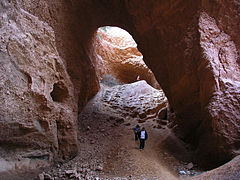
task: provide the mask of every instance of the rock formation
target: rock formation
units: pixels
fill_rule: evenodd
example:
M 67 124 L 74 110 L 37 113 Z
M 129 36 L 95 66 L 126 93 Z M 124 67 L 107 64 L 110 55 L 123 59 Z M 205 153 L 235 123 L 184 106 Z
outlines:
M 75 0 L 69 1 L 55 0 L 57 1 L 37 0 L 32 2 L 25 0 L 1 0 L 0 5 L 1 61 L 1 80 L 0 133 L 1 150 L 11 149 L 22 157 L 43 157 L 49 159 L 57 157 L 71 158 L 77 151 L 75 140 L 77 112 L 82 110 L 87 101 L 98 91 L 99 86 L 93 62 L 94 47 L 92 47 L 92 40 L 98 27 L 109 25 L 121 27 L 129 32 L 137 43 L 147 65 L 153 72 L 160 85 L 168 98 L 169 102 L 177 117 L 175 130 L 178 136 L 192 144 L 196 149 L 200 163 L 206 167 L 210 168 L 225 162 L 240 153 L 240 115 L 239 68 L 240 62 L 239 53 L 240 41 L 238 37 L 240 28 L 239 1 L 207 0 L 202 1 L 198 0 L 160 1 L 153 0 L 143 1 L 124 1 L 120 0 L 112 1 Z M 29 156 L 23 153 L 29 150 L 33 154 Z M 34 151 L 40 149 L 40 155 Z
M 209 16 L 206 12 L 202 12 L 199 18 L 199 22 L 200 44 L 202 52 L 201 59 L 197 70 L 202 79 L 199 79 L 200 83 L 200 102 L 203 109 L 202 118 L 202 122 L 198 131 L 199 139 L 198 151 L 202 154 L 200 158 L 204 157 L 208 157 L 209 161 L 215 161 L 215 159 L 220 159 L 224 162 L 239 153 L 239 133 L 240 124 L 239 120 L 240 116 L 239 108 L 240 92 L 240 85 L 239 80 L 240 74 L 238 61 L 239 55 L 237 47 L 237 41 L 235 44 L 233 37 L 230 37 L 224 30 L 220 30 L 220 26 L 214 18 Z
M 95 36 L 96 40 L 95 40 L 93 45 L 96 49 L 96 55 L 94 61 L 95 66 L 98 77 L 101 78 L 106 74 L 110 74 L 119 80 L 124 83 L 130 83 L 135 82 L 138 75 L 141 80 L 145 80 L 151 85 L 155 88 L 160 89 L 160 87 L 154 76 L 152 72 L 146 65 L 143 60 L 143 55 L 137 50 L 137 45 L 131 36 L 125 31 L 119 28 L 115 27 L 110 27 L 106 26 L 108 27 L 99 28 Z
M 113 87 L 111 87 L 111 90 L 104 90 L 102 93 L 104 98 L 104 102 L 111 107 L 113 107 L 116 109 L 126 118 L 126 117 L 135 118 L 139 119 L 139 122 L 144 122 L 148 119 L 154 119 L 157 115 L 159 110 L 166 107 L 168 103 L 165 95 L 162 90 L 157 90 L 153 88 L 143 80 L 137 82 L 129 84 L 123 85 L 117 85 Z
M 76 135 L 76 123 L 77 113 L 73 98 L 74 88 L 63 62 L 56 49 L 55 35 L 53 29 L 46 23 L 22 9 L 16 9 L 5 1 L 1 1 L 1 31 L 0 29 L 1 38 L 0 49 L 1 64 L 0 71 L 1 83 L 0 87 L 1 91 L 0 102 L 1 102 L 0 111 L 0 134 L 1 154 L 7 157 L 8 161 L 0 160 L 0 164 L 4 166 L 0 170 L 17 169 L 21 169 L 21 165 L 27 169 L 36 167 L 39 163 L 45 166 L 54 159 L 68 159 L 73 157 L 77 154 Z

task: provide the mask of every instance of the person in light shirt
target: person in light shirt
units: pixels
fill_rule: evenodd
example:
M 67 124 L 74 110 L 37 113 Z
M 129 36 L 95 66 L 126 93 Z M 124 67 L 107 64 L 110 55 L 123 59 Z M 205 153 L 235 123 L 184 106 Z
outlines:
M 137 76 L 136 80 L 139 81 L 140 81 L 140 75 L 137 75 Z
M 139 150 L 140 148 L 140 151 L 144 149 L 145 143 L 146 139 L 147 141 L 148 136 L 147 132 L 143 126 L 141 130 L 139 133 L 140 145 Z

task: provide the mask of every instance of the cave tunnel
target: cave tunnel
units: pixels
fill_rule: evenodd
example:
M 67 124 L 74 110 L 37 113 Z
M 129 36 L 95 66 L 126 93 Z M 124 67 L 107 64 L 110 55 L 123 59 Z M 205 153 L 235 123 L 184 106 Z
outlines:
M 97 76 L 100 80 L 104 79 L 103 77 L 110 75 L 117 79 L 121 83 L 132 83 L 138 80 L 144 80 L 153 87 L 160 90 L 160 86 L 151 70 L 147 66 L 144 62 L 143 57 L 141 53 L 137 48 L 137 44 L 132 37 L 128 32 L 122 29 L 117 27 L 106 26 L 104 27 L 99 27 L 95 35 L 95 39 L 93 45 L 95 49 L 95 53 L 93 62 L 95 66 Z
M 82 149 L 78 147 L 78 142 L 83 143 L 87 140 L 76 134 L 80 133 L 77 124 L 78 114 L 83 111 L 100 89 L 99 79 L 94 62 L 95 50 L 93 44 L 96 31 L 99 27 L 110 26 L 116 26 L 126 30 L 132 35 L 137 44 L 146 64 L 152 71 L 167 97 L 175 118 L 173 125 L 174 135 L 189 145 L 194 152 L 198 166 L 208 169 L 213 169 L 225 163 L 239 155 L 239 120 L 240 116 L 239 105 L 239 79 L 240 75 L 239 66 L 239 17 L 237 1 L 182 1 L 158 1 L 152 0 L 140 2 L 134 1 L 89 1 L 51 1 L 39 0 L 32 2 L 23 0 L 7 1 L 3 0 L 0 4 L 2 21 L 1 26 L 1 65 L 1 109 L 0 128 L 5 130 L 0 132 L 1 152 L 4 156 L 0 162 L 8 169 L 16 167 L 38 167 L 38 163 L 45 165 L 55 161 L 68 160 L 74 158 Z M 119 127 L 124 124 L 121 118 L 110 116 L 101 115 L 109 120 L 105 123 L 114 121 L 113 126 Z M 94 145 L 94 134 L 91 134 L 91 126 L 85 126 L 87 132 Z M 174 154 L 170 140 L 165 145 Z M 110 134 L 105 137 L 111 137 L 120 143 L 120 138 Z M 108 91 L 103 91 L 103 95 L 108 99 Z M 106 159 L 109 164 L 109 170 L 115 166 Z M 118 154 L 109 154 L 117 160 Z M 106 133 L 106 129 L 99 128 L 102 133 Z M 172 135 L 169 140 L 175 139 Z M 232 163 L 237 162 L 236 157 Z
M 125 155 L 129 154 L 130 157 L 139 156 L 136 152 L 138 145 L 135 141 L 134 147 L 127 147 L 134 143 L 132 129 L 137 124 L 146 128 L 151 138 L 148 143 L 147 154 L 154 156 L 157 151 L 157 156 L 165 157 L 169 159 L 169 163 L 167 166 L 175 175 L 177 171 L 173 169 L 174 164 L 180 164 L 180 161 L 188 162 L 193 161 L 192 151 L 187 150 L 184 146 L 184 143 L 175 136 L 171 131 L 169 127 L 175 126 L 174 121 L 174 112 L 168 105 L 167 99 L 156 80 L 150 69 L 144 64 L 142 55 L 137 49 L 137 45 L 130 34 L 129 34 L 121 28 L 107 26 L 98 28 L 93 41 L 94 53 L 95 58 L 93 62 L 98 79 L 100 79 L 100 89 L 96 96 L 88 103 L 79 116 L 79 127 L 80 131 L 78 136 L 81 140 L 82 144 L 79 149 L 82 155 L 86 150 L 87 144 L 91 144 L 92 149 L 99 149 L 98 154 L 94 154 L 100 162 L 106 155 L 107 159 L 102 161 L 106 170 L 105 174 L 115 172 L 113 166 L 118 166 L 118 171 L 124 171 L 126 165 L 130 166 Z M 146 158 L 144 163 L 147 164 L 149 160 L 158 164 L 158 157 L 154 160 L 150 158 Z M 124 156 L 117 155 L 124 151 Z M 138 73 L 142 79 L 137 80 Z M 160 165 L 156 165 L 160 169 L 164 168 Z M 88 155 L 89 162 L 92 158 Z M 113 157 L 118 156 L 118 160 Z M 149 148 L 152 151 L 148 152 Z

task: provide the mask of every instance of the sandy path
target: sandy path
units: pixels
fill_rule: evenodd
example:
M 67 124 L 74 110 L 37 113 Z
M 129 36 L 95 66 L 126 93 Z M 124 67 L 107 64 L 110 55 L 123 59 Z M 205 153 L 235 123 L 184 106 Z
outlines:
M 167 164 L 163 165 L 165 159 L 159 159 L 161 158 L 159 154 L 161 150 L 159 146 L 159 141 L 158 137 L 153 135 L 153 131 L 149 128 L 148 130 L 149 138 L 146 142 L 144 151 L 139 151 L 139 142 L 135 142 L 133 133 L 131 129 L 127 129 L 128 133 L 124 136 L 122 136 L 116 149 L 112 150 L 118 155 L 116 159 L 115 157 L 117 156 L 113 156 L 106 162 L 104 167 L 107 172 L 107 177 L 121 176 L 125 176 L 142 179 L 165 179 L 163 180 L 170 179 L 178 179 L 171 170 L 167 169 Z M 121 130 L 124 132 L 125 130 Z
M 106 90 L 111 94 L 111 88 L 102 89 L 87 105 L 79 116 L 78 138 L 79 142 L 79 152 L 77 157 L 65 163 L 56 164 L 45 171 L 54 179 L 73 179 L 66 174 L 66 171 L 76 169 L 77 173 L 81 175 L 81 179 L 87 179 L 92 180 L 99 179 L 103 180 L 110 179 L 129 179 L 133 180 L 137 179 L 142 180 L 146 179 L 151 180 L 164 180 L 189 179 L 211 179 L 215 180 L 222 179 L 226 180 L 239 179 L 239 167 L 240 157 L 236 158 L 231 162 L 215 170 L 193 177 L 179 176 L 178 173 L 181 169 L 186 169 L 186 163 L 191 162 L 191 153 L 186 149 L 184 144 L 165 126 L 164 128 L 156 128 L 157 122 L 153 119 L 149 119 L 143 123 L 139 123 L 137 118 L 126 117 L 125 113 L 117 107 L 112 107 L 106 100 Z M 149 136 L 143 151 L 139 151 L 139 142 L 135 142 L 132 128 L 137 124 L 145 127 Z M 32 179 L 37 172 L 30 172 L 26 174 L 0 176 L 0 179 L 20 179 Z M 103 167 L 101 171 L 96 171 L 97 166 Z M 230 172 L 232 176 L 225 175 Z
M 73 159 L 67 162 L 57 164 L 44 171 L 54 179 L 73 179 L 66 173 L 70 171 L 75 171 L 75 177 L 78 176 L 80 180 L 85 179 L 93 180 L 97 179 L 102 180 L 118 180 L 129 179 L 133 180 L 137 179 L 142 180 L 146 179 L 151 180 L 172 180 L 179 179 L 178 171 L 176 167 L 184 166 L 179 159 L 186 160 L 185 156 L 189 153 L 183 145 L 166 126 L 163 128 L 157 128 L 157 122 L 150 118 L 144 123 L 139 123 L 139 125 L 145 127 L 149 136 L 143 151 L 139 151 L 139 142 L 135 142 L 132 128 L 137 124 L 139 119 L 132 117 L 128 114 L 128 110 L 124 108 L 117 102 L 113 105 L 109 102 L 110 96 L 114 94 L 114 97 L 120 97 L 122 88 L 117 88 L 114 93 L 112 88 L 102 88 L 96 96 L 92 99 L 89 102 L 79 116 L 78 130 L 79 150 L 78 155 Z
M 117 140 L 113 137 L 108 140 L 104 146 L 110 146 L 103 152 L 102 156 L 106 156 L 102 159 L 106 159 L 104 166 L 105 177 L 111 178 L 118 177 L 132 177 L 132 179 L 138 178 L 139 179 L 170 179 L 178 179 L 177 173 L 173 171 L 173 163 L 180 163 L 175 158 L 168 154 L 165 150 L 161 149 L 161 143 L 172 134 L 170 130 L 166 128 L 162 129 L 153 128 L 154 123 L 152 119 L 150 119 L 146 122 L 140 125 L 145 127 L 149 135 L 149 138 L 146 142 L 145 149 L 142 151 L 139 150 L 139 142 L 135 142 L 132 127 L 136 124 L 138 119 L 132 118 L 126 118 L 116 109 L 112 109 L 107 103 L 103 101 L 104 90 L 102 90 L 95 98 L 92 103 L 96 107 L 93 109 L 98 109 L 99 113 L 106 115 L 105 119 L 100 119 L 105 122 L 109 114 L 124 118 L 124 123 L 112 129 L 110 134 L 113 134 L 118 137 Z M 132 125 L 129 126 L 123 125 L 128 123 Z M 94 108 L 91 104 L 88 108 Z M 105 127 L 106 130 L 109 127 Z

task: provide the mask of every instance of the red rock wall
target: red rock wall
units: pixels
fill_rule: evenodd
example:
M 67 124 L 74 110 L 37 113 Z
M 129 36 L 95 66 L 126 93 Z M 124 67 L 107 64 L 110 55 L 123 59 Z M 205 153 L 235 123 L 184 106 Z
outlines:
M 202 155 L 198 158 L 207 158 L 213 162 L 217 159 L 220 159 L 219 163 L 226 161 L 239 153 L 240 144 L 239 143 L 240 138 L 239 134 L 240 122 L 239 102 L 240 98 L 240 86 L 239 79 L 240 75 L 239 56 L 239 39 L 236 34 L 240 29 L 239 23 L 240 21 L 239 12 L 240 4 L 235 1 L 213 1 L 215 2 L 205 1 L 202 4 L 204 10 L 200 13 L 199 22 L 200 44 L 202 53 L 201 54 L 201 60 L 198 66 L 198 71 L 200 79 L 200 100 L 202 109 L 204 109 L 203 116 L 204 117 L 198 133 L 199 139 L 198 152 Z
M 77 135 L 76 131 L 77 107 L 74 103 L 74 87 L 66 70 L 66 67 L 56 48 L 55 34 L 52 28 L 48 24 L 24 10 L 5 1 L 1 1 L 1 21 L 1 40 L 0 47 L 1 67 L 0 72 L 1 78 L 1 83 L 0 88 L 1 92 L 0 101 L 0 142 L 1 146 L 0 150 L 3 156 L 9 156 L 9 163 L 17 161 L 19 164 L 27 159 L 34 160 L 38 159 L 33 166 L 40 162 L 44 161 L 48 163 L 55 159 L 68 159 L 74 157 L 77 153 Z M 31 168 L 30 163 L 26 169 Z M 45 162 L 41 164 L 46 166 Z
M 73 83 L 74 91 L 67 86 L 63 88 L 63 92 L 73 93 L 72 109 L 76 113 L 77 104 L 80 111 L 87 101 L 98 89 L 98 85 L 94 66 L 91 62 L 93 49 L 91 40 L 96 29 L 101 26 L 109 25 L 121 27 L 129 32 L 137 43 L 147 65 L 151 68 L 167 97 L 178 118 L 176 122 L 178 135 L 192 143 L 197 148 L 197 152 L 204 165 L 224 162 L 239 153 L 240 142 L 239 77 L 239 40 L 238 36 L 239 30 L 239 1 L 228 1 L 214 0 L 194 1 L 190 0 L 166 1 L 147 0 L 141 1 L 124 1 L 120 0 L 110 1 L 103 0 L 99 1 L 84 0 L 68 1 L 53 1 L 36 0 L 32 2 L 24 0 L 12 0 L 11 4 L 17 8 L 21 7 L 31 14 L 37 16 L 40 21 L 46 22 L 52 27 L 55 34 L 56 49 L 63 61 L 62 67 L 66 68 L 71 80 L 64 79 L 64 83 Z M 1 121 L 16 123 L 20 120 L 26 123 L 32 113 L 27 112 L 21 114 L 27 117 L 17 117 L 17 109 L 9 111 L 10 107 L 5 109 L 5 105 L 0 108 L 5 115 L 1 114 Z M 7 90 L 2 88 L 2 98 L 9 102 L 13 102 L 14 105 L 19 106 L 18 97 L 25 97 L 22 95 L 7 97 Z M 21 73 L 20 65 L 15 65 L 11 62 L 12 72 Z M 28 91 L 28 84 L 19 80 L 21 89 Z M 49 89 L 44 93 L 49 94 L 53 85 L 58 79 L 50 80 Z M 32 95 L 26 98 L 34 105 L 38 105 L 40 101 L 34 101 Z M 68 131 L 63 122 L 62 132 L 74 132 L 72 127 Z M 14 83 L 5 86 L 10 86 L 13 92 L 17 91 Z M 33 136 L 38 142 L 44 142 L 39 135 Z M 1 55 L 1 59 L 8 59 L 12 54 Z M 34 74 L 42 69 L 41 66 L 35 66 Z M 11 129 L 12 132 L 19 131 L 21 127 L 17 126 Z M 67 118 L 76 123 L 76 115 L 72 118 Z M 6 81 L 10 79 L 11 72 L 7 74 Z M 7 136 L 5 132 L 0 135 L 2 139 Z M 6 66 L 0 73 L 5 75 Z M 49 145 L 56 141 L 47 141 Z M 47 105 L 52 100 L 46 100 Z M 75 149 L 69 146 L 69 151 Z M 58 150 L 64 151 L 64 146 Z M 6 33 L 0 37 L 7 37 Z M 65 141 L 68 145 L 72 142 Z M 16 15 L 12 15 L 13 21 Z M 47 116 L 48 120 L 53 119 Z M 12 26 L 7 23 L 7 27 Z M 37 49 L 38 45 L 32 49 Z M 10 140 L 14 143 L 18 142 Z

